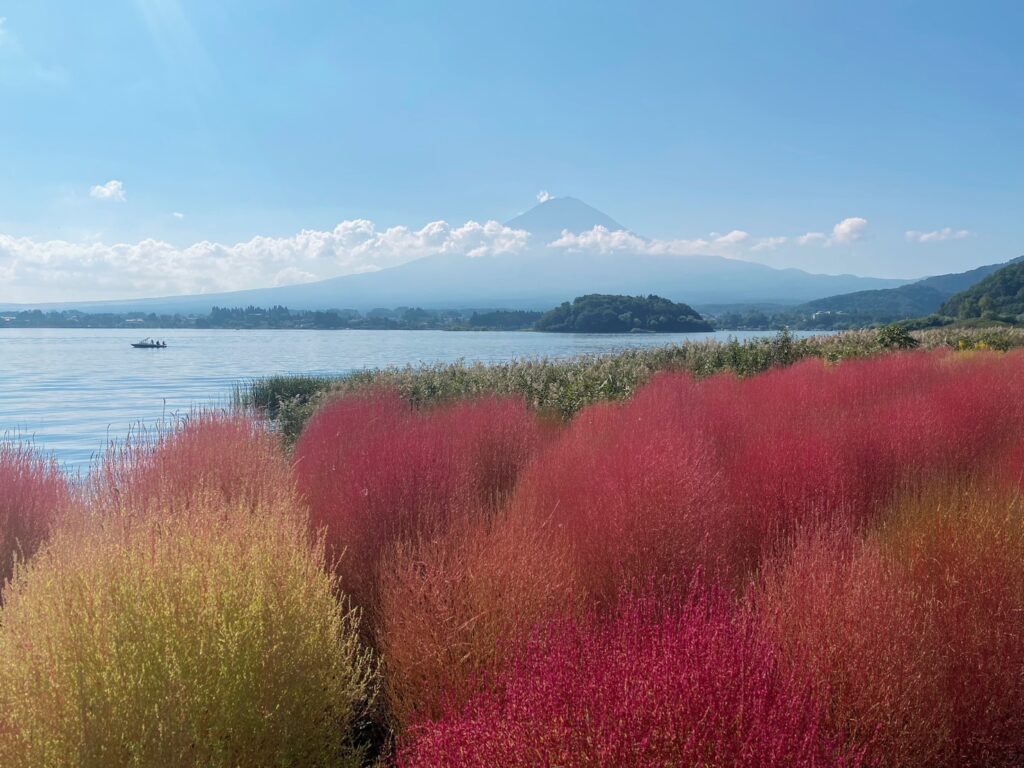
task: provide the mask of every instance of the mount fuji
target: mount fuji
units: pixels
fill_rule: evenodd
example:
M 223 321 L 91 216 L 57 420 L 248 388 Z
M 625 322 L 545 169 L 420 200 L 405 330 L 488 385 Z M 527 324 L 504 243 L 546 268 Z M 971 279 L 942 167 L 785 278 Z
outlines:
M 678 255 L 652 254 L 641 248 L 599 251 L 549 247 L 565 233 L 586 233 L 599 226 L 610 232 L 629 231 L 609 216 L 573 197 L 550 198 L 507 222 L 506 226 L 530 232 L 527 248 L 516 252 L 482 256 L 446 253 L 432 255 L 386 269 L 294 285 L 219 293 L 142 299 L 53 304 L 46 306 L 108 312 L 207 313 L 212 306 L 286 306 L 293 309 L 371 308 L 409 306 L 438 309 L 483 308 L 547 309 L 582 294 L 652 294 L 693 305 L 766 302 L 795 304 L 844 293 L 900 286 L 911 281 L 840 275 L 813 274 L 799 269 L 779 269 L 753 262 L 712 255 Z M 638 235 L 628 233 L 633 242 L 646 242 Z

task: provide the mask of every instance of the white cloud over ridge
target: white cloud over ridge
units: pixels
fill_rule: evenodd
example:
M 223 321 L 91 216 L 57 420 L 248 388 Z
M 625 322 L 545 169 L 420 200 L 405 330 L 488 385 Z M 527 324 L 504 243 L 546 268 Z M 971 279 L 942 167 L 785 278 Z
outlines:
M 568 250 L 603 254 L 632 253 L 669 257 L 718 256 L 750 260 L 780 249 L 814 246 L 826 248 L 858 242 L 868 229 L 867 219 L 849 216 L 835 224 L 829 232 L 809 232 L 803 235 L 754 235 L 740 228 L 691 239 L 647 239 L 625 230 L 614 231 L 600 225 L 583 232 L 564 231 L 553 242 L 531 242 L 529 233 L 494 222 L 468 222 L 458 227 L 440 220 L 416 229 L 400 226 L 381 229 L 366 219 L 345 220 L 329 231 L 304 230 L 287 237 L 260 236 L 232 245 L 204 240 L 182 248 L 154 238 L 132 243 L 105 244 L 95 241 L 38 240 L 0 234 L 0 302 L 78 301 L 211 293 L 294 284 L 384 269 L 433 255 L 450 254 L 473 258 L 520 253 L 529 249 Z M 907 240 L 926 242 L 967 237 L 967 231 L 946 229 L 930 233 L 907 231 Z M 112 195 L 123 194 L 123 185 L 115 180 L 99 187 Z M 172 212 L 169 216 L 177 221 L 185 217 Z
M 754 252 L 772 251 L 785 244 L 790 240 L 785 236 L 774 236 L 770 237 L 761 238 L 749 249 Z
M 126 198 L 123 183 L 118 180 L 111 180 L 105 184 L 92 186 L 88 195 L 94 199 L 118 202 L 125 202 Z
M 860 217 L 848 217 L 835 224 L 830 235 L 820 232 L 809 232 L 795 239 L 800 246 L 821 245 L 828 247 L 835 245 L 850 244 L 861 239 L 868 225 L 868 221 Z
M 329 231 L 305 230 L 289 238 L 258 237 L 232 245 L 204 241 L 182 248 L 154 239 L 110 245 L 96 242 L 39 241 L 0 234 L 0 301 L 18 303 L 27 302 L 129 298 L 229 291 L 308 281 L 382 269 L 431 255 L 450 253 L 474 258 L 520 251 L 528 245 L 529 233 L 491 221 L 482 224 L 471 221 L 457 228 L 441 220 L 415 230 L 402 226 L 380 230 L 369 220 L 348 220 Z
M 846 244 L 854 242 L 861 238 L 868 225 L 867 219 L 859 217 L 850 217 L 842 220 L 833 227 L 831 242 L 838 244 Z
M 949 240 L 961 240 L 970 237 L 970 231 L 965 229 L 954 230 L 948 226 L 942 229 L 928 232 L 923 232 L 915 230 L 908 230 L 905 234 L 906 241 L 924 243 L 939 242 Z
M 547 190 L 542 190 L 537 193 L 536 198 L 539 203 L 544 203 L 554 198 Z
M 750 237 L 749 233 L 741 230 L 733 230 L 726 234 L 712 233 L 705 238 L 668 240 L 647 240 L 625 230 L 611 231 L 604 226 L 598 225 L 591 230 L 579 233 L 564 231 L 560 237 L 548 245 L 552 248 L 560 248 L 579 251 L 592 251 L 602 253 L 626 251 L 657 255 L 680 256 L 709 255 L 734 255 L 740 245 L 748 241 Z

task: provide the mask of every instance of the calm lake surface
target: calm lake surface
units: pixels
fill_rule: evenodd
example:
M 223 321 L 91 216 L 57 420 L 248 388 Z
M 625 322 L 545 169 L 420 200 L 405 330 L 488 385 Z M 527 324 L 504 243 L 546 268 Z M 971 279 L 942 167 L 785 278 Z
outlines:
M 139 331 L 131 329 L 0 329 L 0 433 L 32 439 L 38 448 L 51 452 L 71 472 L 83 471 L 110 440 L 122 440 L 139 425 L 149 428 L 169 425 L 194 407 L 227 406 L 235 382 L 273 374 L 300 373 L 338 375 L 362 369 L 456 360 L 491 362 L 540 357 L 560 358 L 675 343 L 691 339 L 745 339 L 772 333 L 747 332 L 647 335 L 585 335 L 515 332 L 232 330 L 170 330 L 154 332 L 169 344 L 165 350 L 132 349 L 130 342 L 139 340 Z

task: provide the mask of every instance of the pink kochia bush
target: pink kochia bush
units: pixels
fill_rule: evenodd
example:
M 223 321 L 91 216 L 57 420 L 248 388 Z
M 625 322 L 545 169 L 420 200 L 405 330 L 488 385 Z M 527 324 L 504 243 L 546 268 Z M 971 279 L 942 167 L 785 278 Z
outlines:
M 543 432 L 535 416 L 520 399 L 491 397 L 461 402 L 422 412 L 414 409 L 392 393 L 384 392 L 363 396 L 345 397 L 327 406 L 312 419 L 296 445 L 294 456 L 297 487 L 310 507 L 312 527 L 325 530 L 329 556 L 335 561 L 345 590 L 359 606 L 371 607 L 376 595 L 377 562 L 385 545 L 443 526 L 456 514 L 469 511 L 486 516 L 500 507 L 513 488 L 520 469 L 528 463 L 543 442 Z
M 606 603 L 614 601 L 623 585 L 652 578 L 674 579 L 702 568 L 712 573 L 741 544 L 742 531 L 726 496 L 714 447 L 700 427 L 687 419 L 691 398 L 696 400 L 698 384 L 680 376 L 639 394 L 635 400 L 623 405 L 600 404 L 582 411 L 563 438 L 525 473 L 511 513 L 552 529 L 576 555 L 582 580 L 590 594 Z
M 777 651 L 760 637 L 753 623 L 720 596 L 697 593 L 687 601 L 666 605 L 644 597 L 627 599 L 613 618 L 557 622 L 538 634 L 497 680 L 495 690 L 480 695 L 460 711 L 451 711 L 439 721 L 413 729 L 414 740 L 397 758 L 399 768 L 438 766 L 525 768 L 529 766 L 700 766 L 857 766 L 858 755 L 844 752 L 842 739 L 825 728 L 824 709 L 801 678 L 785 672 Z
M 1024 357 L 1018 355 L 977 357 L 965 360 L 953 355 L 903 354 L 830 367 L 815 360 L 729 386 L 728 380 L 712 380 L 708 388 L 707 418 L 717 424 L 721 454 L 733 499 L 753 518 L 767 537 L 838 515 L 856 525 L 870 523 L 900 490 L 942 477 L 987 472 L 1024 426 L 1024 402 L 1015 393 L 1024 370 Z
M 198 411 L 185 418 L 174 429 L 152 438 L 142 435 L 122 445 L 113 447 L 90 474 L 90 503 L 94 509 L 111 513 L 117 511 L 185 510 L 197 506 L 239 505 L 245 508 L 268 507 L 294 507 L 294 482 L 289 464 L 276 437 L 258 420 L 243 413 L 223 411 Z
M 832 366 L 813 360 L 746 380 L 720 376 L 699 383 L 686 374 L 659 375 L 626 404 L 593 406 L 581 412 L 562 438 L 522 476 L 512 507 L 517 514 L 552 522 L 576 555 L 582 577 L 594 595 L 606 601 L 630 581 L 684 576 L 699 569 L 735 585 L 753 573 L 766 551 L 792 531 L 838 517 L 857 527 L 870 524 L 900 491 L 948 475 L 969 475 L 993 471 L 1000 456 L 1024 433 L 1024 400 L 1018 393 L 1024 374 L 1024 355 L 980 356 L 964 359 L 951 355 L 905 354 Z
M 46 537 L 57 516 L 69 502 L 69 490 L 65 479 L 55 462 L 38 455 L 28 445 L 0 440 L 0 589 L 11 576 L 15 560 L 24 560 L 32 556 Z

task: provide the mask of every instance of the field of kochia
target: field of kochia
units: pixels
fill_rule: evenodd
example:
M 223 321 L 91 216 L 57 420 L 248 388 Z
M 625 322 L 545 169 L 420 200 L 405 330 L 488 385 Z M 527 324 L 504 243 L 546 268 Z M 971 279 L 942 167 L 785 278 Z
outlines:
M 310 403 L 293 440 L 286 443 L 258 411 L 198 412 L 169 433 L 113 448 L 81 483 L 69 484 L 54 463 L 25 444 L 0 443 L 0 747 L 3 768 L 113 768 L 315 766 L 500 766 L 999 767 L 1024 763 L 1024 350 L 893 349 L 872 348 L 869 357 L 798 354 L 745 376 L 650 370 L 614 403 L 595 396 L 568 410 L 549 408 L 512 386 L 425 398 L 406 372 L 331 390 Z

